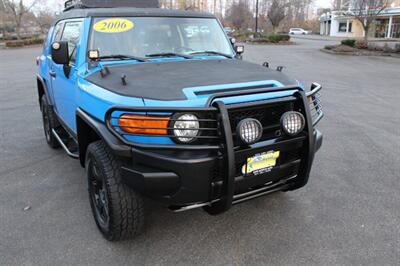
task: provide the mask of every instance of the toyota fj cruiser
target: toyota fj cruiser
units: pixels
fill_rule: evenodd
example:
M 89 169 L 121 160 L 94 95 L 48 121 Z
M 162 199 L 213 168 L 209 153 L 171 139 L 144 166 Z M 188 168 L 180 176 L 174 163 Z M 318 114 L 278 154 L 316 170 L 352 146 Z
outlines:
M 201 208 L 213 215 L 223 213 L 236 204 L 274 192 L 296 190 L 307 184 L 315 153 L 322 145 L 322 135 L 315 127 L 323 116 L 319 96 L 321 86 L 315 83 L 308 92 L 295 80 L 289 78 L 279 70 L 242 61 L 243 47 L 235 45 L 233 40 L 228 38 L 217 18 L 210 14 L 154 8 L 137 8 L 142 5 L 156 5 L 155 1 L 82 1 L 66 1 L 66 10 L 56 19 L 49 32 L 42 54 L 38 59 L 39 69 L 37 85 L 46 141 L 53 148 L 63 148 L 69 156 L 78 159 L 86 171 L 90 203 L 97 226 L 107 240 L 118 240 L 135 236 L 142 230 L 144 220 L 143 197 L 148 197 L 159 201 L 175 212 Z

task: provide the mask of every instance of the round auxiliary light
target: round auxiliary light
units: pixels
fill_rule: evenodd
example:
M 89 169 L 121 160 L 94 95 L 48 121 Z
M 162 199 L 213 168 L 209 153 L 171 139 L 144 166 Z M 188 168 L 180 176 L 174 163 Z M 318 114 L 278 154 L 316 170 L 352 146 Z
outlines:
M 185 114 L 177 116 L 176 120 L 173 124 L 173 133 L 175 137 L 176 140 L 182 143 L 189 143 L 195 140 L 199 133 L 199 127 L 200 127 L 198 118 L 195 115 L 191 114 Z
M 281 119 L 281 125 L 283 130 L 287 135 L 294 136 L 302 132 L 305 126 L 305 119 L 303 115 L 301 113 L 293 111 L 288 112 L 284 113 Z
M 263 134 L 263 129 L 262 125 L 259 121 L 255 119 L 249 118 L 250 119 L 245 119 L 239 122 L 237 129 L 237 134 L 243 142 L 247 144 L 251 144 L 255 143 L 260 140 Z
M 61 47 L 60 43 L 56 42 L 52 44 L 52 49 L 55 50 L 59 50 Z

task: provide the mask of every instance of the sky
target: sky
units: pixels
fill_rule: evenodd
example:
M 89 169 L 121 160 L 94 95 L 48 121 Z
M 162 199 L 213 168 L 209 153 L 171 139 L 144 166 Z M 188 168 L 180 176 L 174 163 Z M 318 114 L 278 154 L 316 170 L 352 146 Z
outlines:
M 331 7 L 332 3 L 332 1 L 330 0 L 316 0 L 315 2 L 316 6 L 320 7 L 327 8 Z

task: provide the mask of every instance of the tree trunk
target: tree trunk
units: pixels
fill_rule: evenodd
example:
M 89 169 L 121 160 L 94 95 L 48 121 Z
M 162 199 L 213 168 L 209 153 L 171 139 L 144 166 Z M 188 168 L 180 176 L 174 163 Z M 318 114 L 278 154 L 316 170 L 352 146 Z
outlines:
M 16 29 L 17 40 L 21 40 L 20 29 L 22 28 L 18 25 L 17 24 Z
M 21 40 L 21 32 L 22 22 L 22 18 L 24 14 L 23 13 L 19 13 L 17 18 L 16 21 L 16 29 L 17 39 L 20 40 Z
M 367 27 L 363 30 L 365 31 L 364 41 L 367 46 L 368 46 L 369 36 L 369 27 Z
M 16 30 L 17 40 L 21 40 L 21 21 L 18 21 L 17 19 L 16 26 Z

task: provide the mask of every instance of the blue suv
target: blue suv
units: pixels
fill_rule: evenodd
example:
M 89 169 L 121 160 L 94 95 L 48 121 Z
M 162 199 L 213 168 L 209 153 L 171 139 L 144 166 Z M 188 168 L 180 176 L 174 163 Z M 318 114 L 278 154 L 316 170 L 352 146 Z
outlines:
M 55 21 L 50 30 L 40 59 L 37 86 L 46 140 L 51 147 L 64 149 L 69 156 L 78 160 L 86 170 L 90 203 L 97 226 L 106 239 L 113 241 L 133 237 L 141 231 L 144 221 L 144 197 L 159 201 L 171 210 L 177 212 L 200 208 L 213 215 L 223 213 L 236 204 L 275 192 L 299 189 L 307 184 L 315 153 L 322 146 L 322 135 L 315 127 L 323 116 L 319 95 L 322 86 L 314 83 L 308 93 L 298 82 L 271 68 L 242 61 L 243 47 L 234 45 L 234 40 L 229 38 L 217 18 L 210 14 L 182 11 L 132 7 L 132 1 L 95 1 L 92 5 L 86 1 L 67 1 L 65 10 Z

